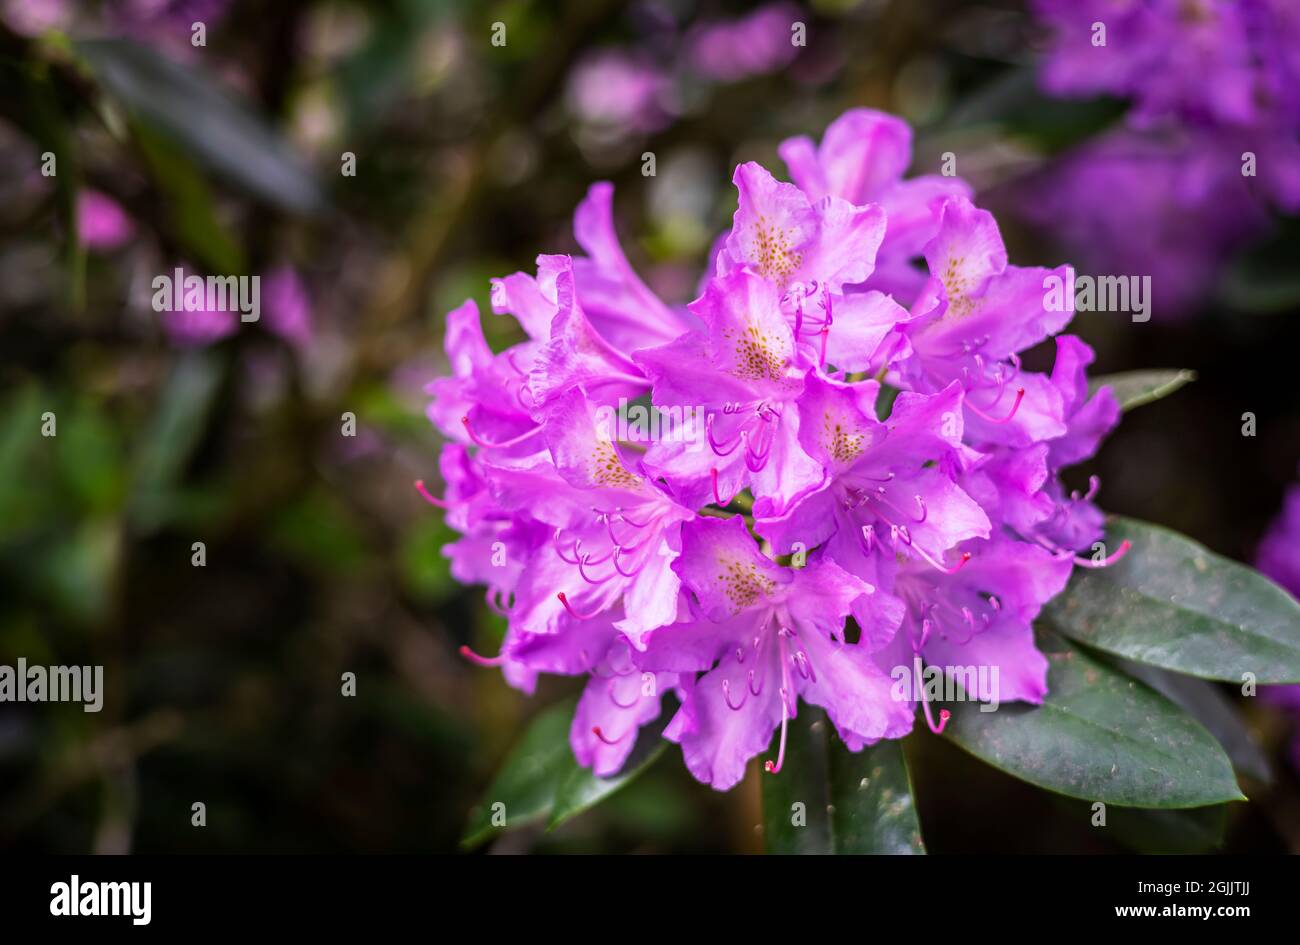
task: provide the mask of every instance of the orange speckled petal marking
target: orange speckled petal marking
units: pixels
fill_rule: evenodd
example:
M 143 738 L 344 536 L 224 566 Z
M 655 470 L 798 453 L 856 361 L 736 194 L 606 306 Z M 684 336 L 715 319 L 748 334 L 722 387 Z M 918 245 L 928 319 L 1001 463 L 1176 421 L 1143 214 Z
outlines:
M 597 440 L 590 456 L 590 475 L 592 482 L 599 486 L 614 488 L 636 489 L 642 481 L 625 467 L 613 445 L 609 440 Z
M 864 451 L 866 444 L 866 431 L 856 425 L 847 417 L 835 417 L 828 409 L 823 415 L 823 421 L 821 433 L 823 445 L 830 457 L 837 463 L 850 463 L 858 458 Z
M 730 603 L 732 613 L 737 614 L 752 606 L 775 591 L 776 585 L 771 579 L 760 573 L 754 562 L 741 560 L 737 558 L 721 555 L 717 558 L 719 568 L 716 579 L 721 586 Z
M 792 238 L 790 233 L 776 225 L 765 215 L 760 214 L 748 235 L 747 248 L 747 261 L 762 275 L 783 289 L 802 263 L 803 257 L 802 253 L 792 248 Z
M 945 317 L 960 318 L 971 314 L 975 307 L 975 301 L 967 293 L 969 288 L 963 269 L 965 259 L 960 257 L 949 257 L 940 277 L 944 287 L 948 305 Z
M 775 338 L 756 323 L 751 322 L 741 331 L 725 328 L 722 333 L 732 348 L 732 373 L 739 379 L 757 381 L 779 381 L 783 379 L 790 365 L 790 360 L 785 350 L 784 339 Z

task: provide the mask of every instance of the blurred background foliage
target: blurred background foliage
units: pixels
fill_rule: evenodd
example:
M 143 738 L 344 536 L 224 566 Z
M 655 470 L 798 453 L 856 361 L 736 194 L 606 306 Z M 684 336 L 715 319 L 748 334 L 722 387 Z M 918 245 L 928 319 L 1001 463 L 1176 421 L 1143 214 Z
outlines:
M 423 385 L 443 369 L 442 314 L 468 296 L 488 312 L 488 277 L 531 267 L 537 252 L 571 252 L 570 213 L 594 180 L 614 180 L 621 238 L 637 269 L 672 303 L 690 300 L 711 242 L 734 211 L 730 169 L 750 158 L 782 171 L 774 146 L 792 133 L 816 135 L 845 108 L 864 104 L 902 114 L 918 128 L 914 168 L 933 173 L 946 150 L 1000 221 L 1016 264 L 1056 264 L 1067 258 L 1047 233 L 1016 219 L 1012 192 L 1059 153 L 1117 120 L 1118 103 L 1047 101 L 1033 83 L 1037 31 L 1016 1 L 820 0 L 780 8 L 808 25 L 807 46 L 764 61 L 711 62 L 699 53 L 698 30 L 748 14 L 747 4 L 661 0 L 634 3 L 419 0 L 126 0 L 100 3 L 5 0 L 0 24 L 0 663 L 104 664 L 108 691 L 99 715 L 68 705 L 0 705 L 0 847 L 40 851 L 454 851 L 470 810 L 527 720 L 573 690 L 552 678 L 529 700 L 456 655 L 462 643 L 491 651 L 503 630 L 476 589 L 455 586 L 439 549 L 454 536 L 410 484 L 436 475 L 437 437 L 423 415 Z M 1081 478 L 1098 472 L 1106 508 L 1167 524 L 1246 562 L 1297 467 L 1300 415 L 1291 359 L 1299 341 L 1296 221 L 1279 221 L 1272 236 L 1233 259 L 1214 298 L 1140 326 L 1105 315 L 1079 315 L 1074 326 L 1098 351 L 1099 373 L 1154 367 L 1194 368 L 1200 379 L 1174 397 L 1130 415 Z M 1246 713 L 1275 762 L 1272 783 L 1249 785 L 1254 804 L 1104 831 L 1088 827 L 1087 812 L 994 771 L 924 731 L 907 742 L 921 816 L 931 851 L 1298 850 L 1300 785 L 1281 759 L 1282 719 L 1250 704 Z M 756 771 L 728 796 L 694 783 L 679 763 L 661 763 L 607 803 L 549 833 L 538 827 L 496 839 L 492 851 L 758 851 L 762 845 Z M 214 274 L 294 273 L 301 297 L 207 345 L 176 335 L 150 307 L 150 279 L 181 264 Z M 491 343 L 512 341 L 509 321 L 484 315 Z M 1241 413 L 1257 413 L 1259 436 L 1241 437 Z M 193 802 L 207 804 L 207 828 L 191 827 Z M 340 695 L 344 672 L 356 673 L 356 697 Z M 43 152 L 57 156 L 57 175 L 42 176 Z M 206 46 L 192 45 L 194 21 L 206 24 Z M 206 566 L 192 566 L 193 543 L 205 543 Z M 40 435 L 46 413 L 56 416 L 57 437 Z M 493 23 L 506 24 L 506 45 L 492 45 Z M 656 175 L 642 176 L 644 152 L 655 153 Z M 299 328 L 275 328 L 291 306 Z M 650 86 L 638 109 L 617 109 Z

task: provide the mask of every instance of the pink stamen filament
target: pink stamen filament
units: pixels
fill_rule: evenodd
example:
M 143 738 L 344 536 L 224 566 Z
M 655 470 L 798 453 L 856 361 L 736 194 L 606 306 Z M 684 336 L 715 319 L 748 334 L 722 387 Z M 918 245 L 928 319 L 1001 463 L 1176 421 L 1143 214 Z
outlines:
M 743 437 L 743 432 L 732 437 L 729 443 L 721 443 L 715 439 L 713 431 L 715 412 L 710 412 L 706 418 L 706 438 L 712 450 L 719 456 L 729 456 L 741 442 Z
M 594 611 L 584 615 L 573 608 L 564 592 L 558 592 L 556 596 L 571 616 L 579 620 L 588 620 L 598 615 L 599 611 Z
M 941 560 L 937 560 L 922 548 L 915 544 L 909 529 L 905 526 L 896 525 L 883 515 L 877 509 L 876 514 L 891 527 L 891 538 L 901 541 L 921 558 L 933 567 L 946 574 L 954 574 L 962 568 L 971 558 L 971 552 L 962 552 L 960 560 L 955 566 L 949 567 L 943 564 Z
M 772 760 L 767 760 L 764 766 L 766 771 L 771 774 L 776 774 L 780 772 L 783 765 L 787 739 L 789 717 L 788 706 L 786 699 L 786 692 L 783 687 L 780 693 L 782 703 L 782 713 L 781 734 L 777 758 L 774 764 Z
M 746 435 L 742 434 L 745 440 L 745 451 L 744 458 L 747 469 L 752 472 L 757 472 L 764 468 L 768 457 L 767 453 L 760 454 L 751 449 L 752 444 Z
M 1009 423 L 1015 416 L 1023 400 L 1026 390 L 1022 387 L 1017 389 L 1016 398 L 1009 412 L 1003 418 L 996 418 L 977 407 L 970 400 L 965 401 L 965 406 L 987 422 L 998 425 Z
M 473 443 L 483 448 L 496 449 L 512 447 L 539 433 L 542 429 L 540 425 L 516 437 L 500 442 L 493 442 L 481 439 L 471 428 L 468 416 L 461 417 L 461 422 L 467 434 Z
M 824 368 L 826 361 L 829 333 L 833 324 L 833 316 L 832 297 L 828 294 L 823 297 L 823 304 L 825 311 L 825 317 L 821 335 L 821 345 L 819 366 Z
M 599 377 L 585 381 L 585 385 L 589 390 L 618 383 L 642 387 L 649 387 L 649 381 L 646 377 L 616 372 L 604 373 Z
M 961 553 L 960 560 L 955 566 L 947 567 L 932 557 L 923 549 L 915 545 L 911 545 L 912 550 L 918 553 L 925 561 L 944 573 L 951 575 L 957 573 L 972 557 L 971 553 L 967 551 Z
M 643 558 L 638 564 L 629 571 L 625 570 L 621 563 L 621 555 L 625 553 L 631 553 L 628 550 L 618 545 L 614 552 L 613 563 L 617 572 L 624 577 L 631 578 L 638 574 L 645 566 L 647 559 Z
M 942 733 L 952 714 L 946 709 L 941 710 L 939 716 L 940 720 L 937 725 L 934 721 L 929 701 L 923 697 L 922 700 L 924 714 L 927 724 L 933 733 L 937 735 Z
M 918 652 L 923 649 L 931 634 L 934 625 L 928 617 L 922 620 L 922 631 L 920 637 L 913 649 Z
M 782 676 L 782 684 L 778 693 L 782 706 L 782 712 L 781 735 L 778 752 L 778 756 L 774 764 L 770 759 L 765 764 L 765 770 L 771 774 L 779 773 L 783 765 L 786 746 L 790 713 L 789 699 L 791 695 L 791 689 L 789 675 L 789 663 L 785 640 L 788 635 L 794 635 L 786 628 L 782 627 L 778 631 L 779 657 Z
M 1089 477 L 1089 487 L 1087 492 L 1082 495 L 1076 490 L 1071 493 L 1071 500 L 1075 502 L 1084 501 L 1091 501 L 1095 496 L 1099 489 L 1100 481 L 1098 476 L 1094 475 Z
M 1117 550 L 1106 558 L 1100 561 L 1095 561 L 1090 558 L 1082 556 L 1074 556 L 1075 563 L 1083 567 L 1094 568 L 1105 568 L 1115 563 L 1125 556 L 1131 547 L 1131 542 L 1125 539 Z
M 608 696 L 611 702 L 617 707 L 625 710 L 633 708 L 640 700 L 639 694 L 634 696 L 631 702 L 625 703 L 620 702 L 615 696 L 614 691 L 617 679 L 610 681 L 607 691 Z
M 451 508 L 450 504 L 444 500 L 437 498 L 430 493 L 425 486 L 423 480 L 415 480 L 414 485 L 415 489 L 425 501 L 434 506 L 444 510 Z
M 593 726 L 592 733 L 601 741 L 607 745 L 614 746 L 628 736 L 626 731 L 620 738 L 613 739 L 608 738 L 603 732 L 601 726 Z
M 623 671 L 619 671 L 610 666 L 610 672 L 606 673 L 601 672 L 599 665 L 590 670 L 591 675 L 597 678 L 609 680 L 616 680 L 633 674 L 639 671 L 633 665 Z M 583 649 L 581 652 L 581 657 L 584 664 L 589 662 L 589 655 L 587 650 Z
M 521 377 L 527 378 L 529 372 L 524 370 L 519 367 L 515 359 L 517 355 L 516 351 L 512 350 L 506 353 L 506 359 L 511 368 Z
M 602 563 L 611 555 L 615 554 L 617 550 L 609 552 L 611 554 L 594 562 L 590 555 L 583 554 L 578 560 L 578 569 L 581 577 L 588 583 L 594 585 L 605 583 L 613 577 L 613 573 L 600 577 L 594 578 L 588 575 L 585 568 L 592 563 Z
M 513 602 L 508 605 L 502 604 L 501 599 L 502 590 L 499 588 L 489 588 L 485 595 L 485 603 L 492 612 L 498 615 L 506 618 L 510 617 L 513 609 Z
M 505 661 L 505 657 L 500 655 L 491 658 L 482 656 L 476 653 L 467 645 L 464 645 L 459 648 L 460 655 L 471 662 L 484 667 L 491 668 L 501 666 Z
M 761 471 L 766 465 L 775 441 L 775 429 L 772 424 L 778 415 L 760 411 L 760 417 L 763 425 L 753 437 L 748 436 L 748 431 L 742 434 L 746 444 L 745 455 L 746 466 L 752 472 Z

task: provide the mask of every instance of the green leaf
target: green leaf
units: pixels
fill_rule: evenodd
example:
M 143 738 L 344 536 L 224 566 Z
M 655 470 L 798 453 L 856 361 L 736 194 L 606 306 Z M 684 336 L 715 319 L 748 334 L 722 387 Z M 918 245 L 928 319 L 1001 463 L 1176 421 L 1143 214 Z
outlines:
M 651 725 L 643 728 L 624 769 L 614 778 L 599 779 L 577 764 L 569 744 L 569 731 L 577 699 L 569 699 L 545 710 L 536 717 L 518 744 L 514 747 L 477 806 L 472 810 L 461 843 L 466 848 L 477 846 L 495 833 L 545 821 L 552 828 L 585 811 L 623 787 L 648 768 L 664 749 L 660 726 Z M 504 823 L 494 824 L 494 817 L 504 817 Z M 671 717 L 665 706 L 664 719 Z
M 215 201 L 205 179 L 171 141 L 147 126 L 135 124 L 136 137 L 146 163 L 165 199 L 164 204 L 172 230 L 193 260 L 213 273 L 236 274 L 246 271 L 244 256 L 234 237 L 218 216 Z
M 1110 804 L 1105 805 L 1105 825 L 1095 823 L 1096 813 L 1089 802 L 1060 797 L 1060 806 L 1074 822 L 1089 823 L 1104 835 L 1103 839 L 1113 839 L 1119 844 L 1137 853 L 1152 855 L 1189 855 L 1209 852 L 1222 846 L 1229 819 L 1229 808 L 1226 804 L 1184 809 L 1150 809 L 1126 807 Z
M 1073 797 L 1142 808 L 1187 808 L 1245 799 L 1238 789 L 1229 760 L 1210 733 L 1166 698 L 1114 670 L 1052 633 L 1039 633 L 1039 647 L 1049 659 L 1048 693 L 1041 707 L 1009 702 L 987 713 L 974 701 L 955 702 L 945 734 L 965 750 L 1002 770 L 1037 786 Z
M 1125 372 L 1095 377 L 1090 383 L 1090 394 L 1104 386 L 1112 387 L 1123 411 L 1146 405 L 1170 395 L 1196 379 L 1195 372 L 1188 370 L 1162 369 Z
M 50 405 L 44 392 L 33 383 L 28 383 L 0 403 L 0 518 L 9 537 L 31 522 L 41 519 L 39 504 L 33 502 L 29 471 L 33 455 L 41 444 L 50 442 L 39 436 L 44 410 Z
M 1237 770 L 1266 784 L 1271 783 L 1272 774 L 1268 758 L 1234 704 L 1220 691 L 1217 684 L 1144 664 L 1112 657 L 1113 662 L 1123 672 L 1144 683 L 1172 701 L 1206 727 L 1224 749 Z
M 1188 855 L 1208 852 L 1222 846 L 1229 818 L 1229 810 L 1226 803 L 1212 806 L 1181 809 L 1143 809 L 1112 806 L 1107 808 L 1107 822 L 1109 829 L 1116 830 L 1123 844 L 1137 853 L 1159 855 Z
M 876 401 L 876 407 L 877 419 L 883 422 L 891 415 L 894 403 L 900 391 L 897 387 L 882 383 Z
M 1043 610 L 1044 622 L 1064 635 L 1118 656 L 1199 677 L 1240 683 L 1248 672 L 1260 683 L 1300 683 L 1300 602 L 1254 570 L 1218 556 L 1197 543 L 1172 531 L 1133 519 L 1113 517 L 1108 520 L 1107 543 L 1113 548 L 1126 539 L 1133 546 L 1121 560 L 1105 568 L 1079 569 L 1065 590 Z
M 1254 241 L 1252 246 L 1227 264 L 1218 283 L 1219 304 L 1231 315 L 1241 312 L 1253 315 L 1273 315 L 1291 312 L 1300 302 L 1300 271 L 1295 264 L 1295 245 L 1300 233 L 1300 222 L 1293 215 L 1277 220 L 1269 237 L 1261 241 Z
M 57 437 L 62 478 L 76 499 L 78 506 L 100 514 L 110 514 L 117 506 L 124 483 L 122 452 L 117 432 L 105 414 L 91 401 L 77 404 L 63 424 Z
M 1043 155 L 1056 154 L 1098 134 L 1121 119 L 1126 109 L 1125 103 L 1120 99 L 1098 97 L 1069 100 L 1044 95 L 1032 65 L 1023 65 L 1001 71 L 994 79 L 981 84 L 962 96 L 944 119 L 943 128 L 949 132 L 966 133 L 987 129 L 986 134 L 998 133 L 1001 138 L 1013 137 L 1017 142 L 1031 143 Z M 915 149 L 916 153 L 937 153 L 934 132 L 926 132 Z
M 166 132 L 183 147 L 213 169 L 272 204 L 299 213 L 316 212 L 324 201 L 316 181 L 284 139 L 246 104 L 230 97 L 201 67 L 193 64 L 180 65 L 144 46 L 125 40 L 77 41 L 75 48 L 105 88 L 150 124 Z
M 661 736 L 663 725 L 643 728 L 624 768 L 612 778 L 598 778 L 588 769 L 575 765 L 571 774 L 559 787 L 547 825 L 548 831 L 590 809 L 623 787 L 638 776 L 664 753 L 668 744 Z M 671 718 L 670 713 L 664 712 L 663 719 Z
M 832 726 L 822 711 L 805 706 L 802 715 L 790 722 L 785 758 L 780 773 L 762 775 L 765 843 L 769 854 L 918 854 L 925 853 L 905 759 L 899 740 L 885 740 L 859 752 L 850 752 L 833 734 Z
M 184 354 L 176 363 L 161 393 L 158 408 L 146 437 L 135 459 L 134 477 L 130 516 L 142 530 L 149 531 L 162 525 L 174 509 L 176 488 L 186 463 L 202 437 L 219 389 L 223 371 L 222 363 L 212 351 L 197 351 Z

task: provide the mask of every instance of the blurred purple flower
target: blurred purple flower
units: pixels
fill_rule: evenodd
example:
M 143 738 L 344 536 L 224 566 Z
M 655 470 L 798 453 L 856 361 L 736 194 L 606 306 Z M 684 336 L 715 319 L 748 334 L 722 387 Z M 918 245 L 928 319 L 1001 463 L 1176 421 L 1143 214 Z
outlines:
M 1260 571 L 1271 578 L 1295 596 L 1300 597 L 1300 485 L 1293 485 L 1286 494 L 1282 511 L 1266 533 L 1258 548 L 1256 562 Z
M 1257 550 L 1256 567 L 1296 597 L 1300 597 L 1300 483 L 1287 490 L 1281 513 L 1268 529 Z M 1266 700 L 1291 711 L 1300 722 L 1300 685 L 1266 687 L 1261 693 Z M 1296 729 L 1290 745 L 1290 755 L 1293 766 L 1300 772 L 1300 728 Z
M 226 310 L 209 310 L 205 308 L 187 309 L 160 313 L 164 328 L 173 344 L 182 348 L 201 347 L 214 343 L 234 333 L 239 326 L 239 313 Z
M 568 98 L 571 110 L 581 121 L 595 125 L 611 127 L 623 133 L 648 133 L 663 129 L 671 119 L 669 96 L 671 85 L 668 75 L 644 56 L 615 49 L 598 51 L 583 59 L 574 69 L 569 79 Z
M 79 238 L 90 250 L 109 251 L 122 246 L 134 234 L 134 224 L 117 203 L 107 196 L 95 190 L 81 190 L 77 198 L 77 225 Z
M 792 24 L 800 19 L 801 11 L 796 5 L 775 3 L 735 19 L 712 21 L 700 24 L 689 32 L 685 42 L 687 59 L 691 67 L 700 75 L 719 82 L 733 82 L 776 71 L 792 62 L 799 49 L 792 41 Z
M 1246 8 L 1269 6 L 1265 3 L 1236 0 L 1035 0 L 1034 9 L 1052 33 L 1050 54 L 1040 74 L 1045 89 L 1057 96 L 1094 96 L 1103 93 L 1134 100 L 1133 122 L 1144 125 L 1169 115 L 1185 121 L 1244 124 L 1257 120 L 1261 106 L 1255 95 L 1257 75 Z
M 309 344 L 313 336 L 310 300 L 306 288 L 296 270 L 288 266 L 279 266 L 260 278 L 260 305 L 266 328 L 299 350 Z M 172 342 L 181 347 L 193 347 L 211 344 L 233 334 L 240 323 L 240 313 L 235 310 L 211 310 L 201 307 L 161 313 L 164 326 Z
M 1265 231 L 1270 204 L 1290 213 L 1300 208 L 1300 6 L 1290 0 L 1036 0 L 1033 7 L 1052 35 L 1038 76 L 1050 94 L 1071 97 L 1110 95 L 1131 100 L 1124 127 L 1076 149 L 1031 181 L 1022 194 L 1029 217 L 1061 234 L 1067 245 L 1078 247 L 1079 261 L 1100 273 L 1150 275 L 1157 313 L 1170 318 L 1203 304 L 1225 259 Z M 1249 177 L 1243 170 L 1249 161 L 1255 168 Z
M 67 0 L 5 0 L 1 16 L 9 27 L 15 32 L 25 36 L 36 36 L 50 29 L 63 28 L 71 18 Z
M 311 305 L 307 290 L 297 271 L 289 266 L 279 266 L 262 277 L 261 288 L 261 300 L 267 328 L 297 349 L 306 348 L 313 336 Z
M 1076 148 L 1022 185 L 1017 197 L 1022 215 L 1077 249 L 1076 260 L 1082 271 L 1098 274 L 1150 275 L 1156 317 L 1178 317 L 1194 309 L 1212 288 L 1219 264 L 1246 241 L 1266 230 L 1270 218 L 1240 173 L 1240 155 L 1209 134 L 1156 136 L 1120 129 Z
M 159 30 L 180 31 L 186 33 L 186 40 L 192 23 L 201 22 L 210 28 L 226 14 L 233 0 L 119 0 L 111 6 L 110 14 L 116 26 L 125 32 L 151 35 Z

